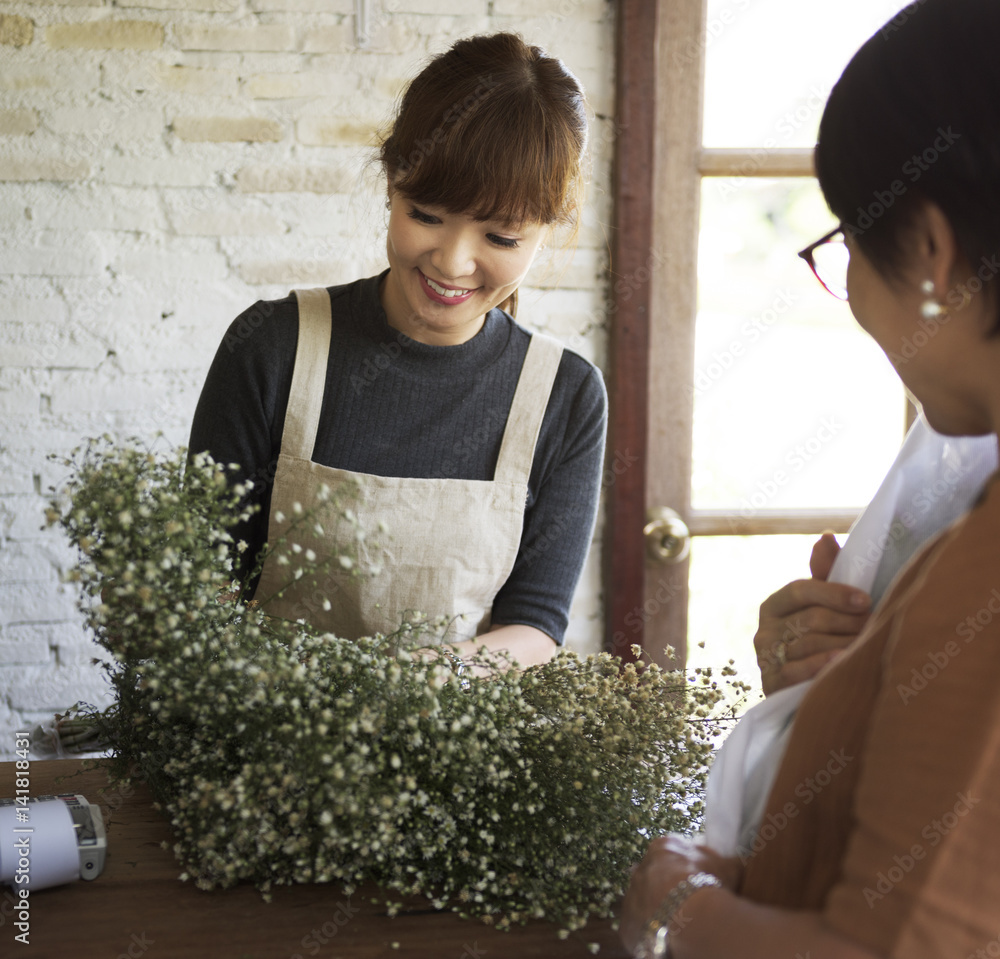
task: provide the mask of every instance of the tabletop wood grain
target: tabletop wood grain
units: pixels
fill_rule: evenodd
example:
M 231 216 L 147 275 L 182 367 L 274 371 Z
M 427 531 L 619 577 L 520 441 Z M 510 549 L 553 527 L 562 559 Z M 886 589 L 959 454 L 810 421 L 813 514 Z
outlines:
M 387 916 L 377 887 L 362 887 L 349 897 L 335 884 L 310 884 L 275 888 L 272 902 L 265 902 L 258 891 L 247 884 L 229 890 L 206 892 L 178 879 L 180 869 L 171 852 L 160 844 L 171 841 L 167 821 L 153 808 L 148 790 L 140 784 L 130 788 L 110 785 L 104 767 L 75 760 L 30 762 L 31 795 L 76 792 L 101 805 L 108 834 L 108 859 L 103 874 L 93 882 L 81 881 L 33 893 L 30 898 L 30 933 L 27 947 L 14 940 L 13 894 L 8 887 L 0 887 L 0 956 L 24 955 L 36 959 L 171 959 L 175 957 L 198 959 L 429 959 L 556 959 L 591 956 L 588 944 L 598 943 L 600 959 L 624 959 L 628 956 L 609 922 L 594 923 L 560 941 L 557 925 L 536 921 L 504 933 L 452 913 L 435 911 L 425 899 L 403 899 L 404 908 L 395 918 Z M 14 763 L 0 764 L 0 796 L 14 797 Z

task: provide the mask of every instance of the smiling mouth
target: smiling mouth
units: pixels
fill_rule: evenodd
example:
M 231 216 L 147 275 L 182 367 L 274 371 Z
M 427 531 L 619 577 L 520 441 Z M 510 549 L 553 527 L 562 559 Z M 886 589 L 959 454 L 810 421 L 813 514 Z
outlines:
M 452 289 L 443 287 L 436 283 L 425 275 L 423 275 L 425 280 L 430 288 L 439 295 L 449 298 L 455 298 L 467 295 L 474 291 L 462 289 Z

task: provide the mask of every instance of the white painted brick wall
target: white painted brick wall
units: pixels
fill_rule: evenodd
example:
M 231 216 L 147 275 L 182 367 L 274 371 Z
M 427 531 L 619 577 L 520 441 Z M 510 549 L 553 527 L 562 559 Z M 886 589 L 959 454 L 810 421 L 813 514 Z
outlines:
M 0 292 L 5 308 L 0 320 L 0 758 L 10 757 L 11 733 L 79 700 L 106 702 L 105 681 L 90 660 L 97 651 L 82 629 L 74 592 L 60 583 L 60 571 L 74 560 L 60 533 L 43 527 L 47 490 L 65 479 L 61 459 L 85 438 L 107 432 L 183 444 L 208 364 L 229 321 L 257 298 L 285 295 L 293 284 L 334 284 L 379 270 L 384 256 L 384 207 L 368 161 L 372 132 L 387 121 L 400 88 L 427 58 L 466 34 L 512 28 L 564 58 L 585 83 L 595 119 L 592 128 L 593 174 L 576 253 L 538 262 L 522 292 L 521 321 L 552 332 L 600 365 L 604 360 L 606 238 L 610 212 L 610 159 L 614 143 L 612 6 L 608 0 L 371 0 L 366 45 L 356 45 L 355 0 L 0 0 Z M 584 652 L 600 648 L 602 602 L 599 554 L 593 553 L 571 613 L 570 643 Z

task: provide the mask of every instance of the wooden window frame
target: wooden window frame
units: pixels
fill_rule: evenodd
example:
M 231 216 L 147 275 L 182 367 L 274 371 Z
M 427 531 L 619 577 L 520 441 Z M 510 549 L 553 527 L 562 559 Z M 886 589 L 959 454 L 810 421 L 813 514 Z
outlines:
M 701 182 L 705 177 L 813 177 L 815 173 L 811 149 L 706 149 L 702 145 L 706 0 L 619 0 L 616 51 L 616 103 L 618 128 L 613 177 L 615 196 L 611 269 L 611 322 L 609 332 L 609 463 L 614 481 L 608 484 L 604 574 L 606 648 L 630 662 L 632 644 L 647 648 L 645 630 L 622 628 L 643 607 L 652 583 L 642 535 L 648 503 L 667 503 L 681 514 L 694 536 L 816 534 L 828 529 L 846 533 L 858 511 L 802 509 L 761 511 L 749 518 L 718 510 L 692 510 L 690 496 L 692 447 L 689 425 L 693 419 L 694 322 L 697 312 L 697 260 Z M 687 637 L 687 563 L 673 570 L 656 570 L 658 588 L 684 598 L 667 611 L 666 630 L 671 637 Z M 663 341 L 662 326 L 652 322 L 653 312 L 691 318 L 686 332 Z M 649 444 L 668 435 L 675 449 L 668 461 L 652 464 Z M 649 409 L 670 410 L 674 425 L 650 422 Z M 685 661 L 682 648 L 676 662 Z

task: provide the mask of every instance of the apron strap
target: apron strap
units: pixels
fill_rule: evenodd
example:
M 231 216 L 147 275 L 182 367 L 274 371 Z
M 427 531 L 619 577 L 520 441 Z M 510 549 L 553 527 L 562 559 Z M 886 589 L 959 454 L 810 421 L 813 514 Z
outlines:
M 530 474 L 536 442 L 561 360 L 563 347 L 556 339 L 533 332 L 521 371 L 505 429 L 494 477 L 495 481 L 519 481 L 527 483 Z
M 302 459 L 311 460 L 316 438 L 325 390 L 332 323 L 330 297 L 325 288 L 294 291 L 299 306 L 297 348 L 281 444 L 281 452 Z

